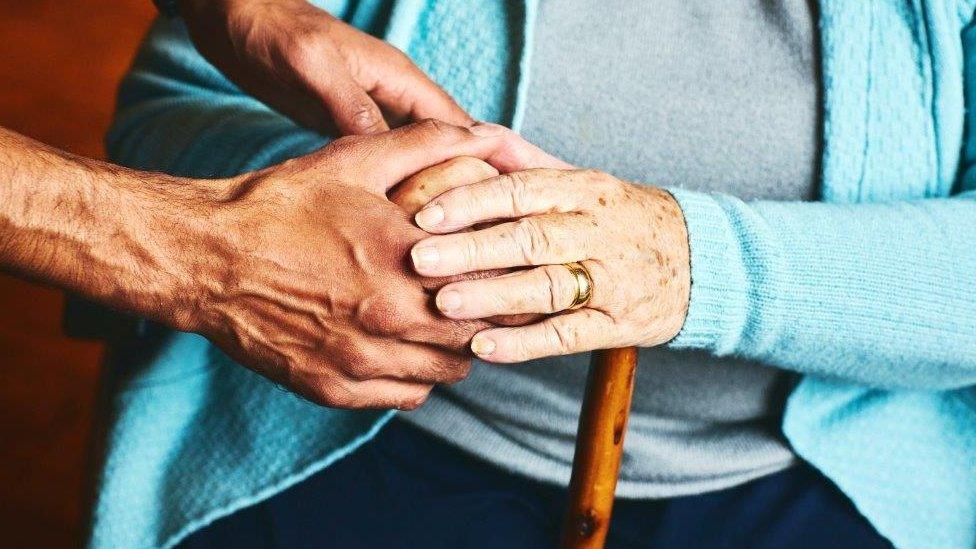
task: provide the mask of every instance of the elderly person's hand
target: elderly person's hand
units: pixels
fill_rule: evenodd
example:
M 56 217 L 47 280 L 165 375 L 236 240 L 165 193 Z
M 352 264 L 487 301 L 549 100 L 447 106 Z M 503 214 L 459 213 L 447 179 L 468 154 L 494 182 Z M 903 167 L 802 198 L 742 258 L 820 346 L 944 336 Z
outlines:
M 304 0 L 179 0 L 178 6 L 198 50 L 213 64 L 243 89 L 285 115 L 311 128 L 343 135 L 376 133 L 409 121 L 434 118 L 458 125 L 469 125 L 473 121 L 449 95 L 432 81 L 401 51 L 387 43 L 350 26 Z
M 632 345 L 655 346 L 671 340 L 679 331 L 686 315 L 690 288 L 689 248 L 682 210 L 668 192 L 658 188 L 638 186 L 594 170 L 532 169 L 503 175 L 442 193 L 415 216 L 419 226 L 431 233 L 454 233 L 429 237 L 414 245 L 411 253 L 416 272 L 426 276 L 446 276 L 490 269 L 522 267 L 519 271 L 498 277 L 452 283 L 440 289 L 435 302 L 443 314 L 454 319 L 480 319 L 502 314 L 546 313 L 553 315 L 529 326 L 486 329 L 472 340 L 472 349 L 479 358 L 495 362 L 517 362 L 541 357 Z M 582 281 L 565 264 L 579 262 L 588 274 L 593 290 L 581 309 L 571 310 Z M 458 232 L 488 221 L 496 224 L 474 231 Z

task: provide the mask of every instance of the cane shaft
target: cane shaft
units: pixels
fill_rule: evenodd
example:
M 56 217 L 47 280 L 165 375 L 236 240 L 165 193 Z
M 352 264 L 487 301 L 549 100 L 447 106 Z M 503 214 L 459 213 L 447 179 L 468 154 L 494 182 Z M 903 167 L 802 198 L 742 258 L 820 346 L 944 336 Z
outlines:
M 563 549 L 602 548 L 607 536 L 630 408 L 637 360 L 637 348 L 629 347 L 594 352 L 588 376 L 580 417 L 569 494 L 569 504 L 562 534 Z

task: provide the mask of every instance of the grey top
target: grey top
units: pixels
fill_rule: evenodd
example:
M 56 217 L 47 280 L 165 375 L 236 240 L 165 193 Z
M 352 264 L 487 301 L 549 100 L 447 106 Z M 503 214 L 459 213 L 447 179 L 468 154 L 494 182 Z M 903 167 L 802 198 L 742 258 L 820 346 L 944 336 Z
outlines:
M 816 196 L 820 155 L 819 63 L 816 54 L 815 13 L 806 0 L 683 0 L 627 1 L 541 0 L 523 135 L 555 154 L 577 165 L 598 168 L 635 182 L 727 193 L 746 199 L 807 200 Z M 658 348 L 642 349 L 618 492 L 623 497 L 669 497 L 726 488 L 788 467 L 795 459 L 780 433 L 780 420 L 792 375 L 756 363 Z M 476 363 L 468 379 L 451 387 L 439 387 L 424 408 L 401 417 L 457 446 L 499 466 L 547 482 L 568 483 L 579 410 L 589 355 L 576 355 L 505 367 Z

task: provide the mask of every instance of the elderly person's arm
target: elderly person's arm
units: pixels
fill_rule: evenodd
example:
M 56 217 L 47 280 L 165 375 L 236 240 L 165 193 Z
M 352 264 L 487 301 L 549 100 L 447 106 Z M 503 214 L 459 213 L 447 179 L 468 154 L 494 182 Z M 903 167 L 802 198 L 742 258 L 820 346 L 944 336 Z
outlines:
M 803 373 L 843 378 L 878 387 L 951 388 L 976 384 L 976 293 L 972 288 L 976 266 L 976 179 L 972 167 L 962 179 L 960 192 L 953 197 L 878 204 L 744 202 L 729 196 L 638 186 L 597 171 L 541 169 L 506 175 L 449 191 L 434 200 L 416 216 L 420 226 L 430 232 L 449 233 L 488 221 L 503 222 L 481 230 L 429 237 L 412 249 L 415 267 L 422 275 L 443 276 L 490 268 L 533 267 L 512 276 L 450 284 L 438 291 L 437 306 L 450 318 L 473 319 L 504 313 L 554 313 L 568 308 L 575 294 L 575 279 L 562 263 L 581 261 L 593 277 L 593 294 L 586 308 L 552 316 L 531 326 L 488 329 L 474 338 L 472 349 L 483 359 L 496 362 L 517 362 L 539 357 L 630 345 L 704 349 L 718 355 L 737 355 Z

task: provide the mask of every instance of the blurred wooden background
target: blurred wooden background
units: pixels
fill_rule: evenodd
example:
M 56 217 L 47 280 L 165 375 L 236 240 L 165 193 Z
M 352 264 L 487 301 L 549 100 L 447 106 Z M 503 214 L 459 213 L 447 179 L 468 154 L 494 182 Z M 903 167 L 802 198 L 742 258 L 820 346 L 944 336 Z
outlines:
M 86 474 L 85 453 L 91 428 L 97 373 L 101 350 L 95 343 L 68 340 L 60 334 L 60 316 L 64 300 L 58 292 L 0 274 L 0 489 L 0 532 L 7 547 L 76 547 L 82 542 Z M 155 11 L 150 0 L 0 0 L 0 125 L 79 154 L 102 157 L 102 137 L 109 122 L 117 84 Z

